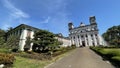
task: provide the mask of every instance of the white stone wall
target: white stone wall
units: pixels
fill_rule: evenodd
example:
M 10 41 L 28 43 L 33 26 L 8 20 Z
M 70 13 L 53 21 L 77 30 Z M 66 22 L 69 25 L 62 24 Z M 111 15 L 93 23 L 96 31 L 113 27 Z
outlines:
M 30 30 L 24 29 L 23 28 L 20 38 L 19 45 L 19 49 L 20 51 L 24 51 L 24 47 L 26 43 L 25 43 L 27 39 L 27 32 Z M 33 39 L 34 37 L 34 31 L 31 30 L 30 32 L 31 32 L 30 36 L 31 34 L 30 38 Z M 30 48 L 30 52 L 32 49 L 33 43 L 31 43 Z
M 24 48 L 27 35 L 27 30 L 25 29 L 23 29 L 20 37 L 19 48 L 20 51 L 24 51 Z
M 57 39 L 59 39 L 57 40 L 63 43 L 62 45 L 59 45 L 63 47 L 71 46 L 71 40 L 59 37 L 54 37 Z

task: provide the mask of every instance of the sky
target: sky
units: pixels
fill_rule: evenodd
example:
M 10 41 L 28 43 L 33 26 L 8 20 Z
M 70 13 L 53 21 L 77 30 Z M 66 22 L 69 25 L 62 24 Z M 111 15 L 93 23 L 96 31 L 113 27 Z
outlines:
M 56 34 L 57 33 L 61 33 L 65 36 L 68 36 L 69 33 L 68 28 L 68 23 L 73 21 L 74 27 L 78 27 L 80 24 L 80 22 L 82 22 L 87 25 L 91 23 L 89 23 L 89 18 L 90 16 L 94 16 L 96 17 L 96 21 L 98 24 L 99 34 L 103 34 L 109 28 L 113 26 L 120 25 L 120 0 L 0 0 L 0 28 L 6 30 L 10 27 L 14 27 L 13 28 L 21 24 L 25 24 L 41 29 L 47 30 Z

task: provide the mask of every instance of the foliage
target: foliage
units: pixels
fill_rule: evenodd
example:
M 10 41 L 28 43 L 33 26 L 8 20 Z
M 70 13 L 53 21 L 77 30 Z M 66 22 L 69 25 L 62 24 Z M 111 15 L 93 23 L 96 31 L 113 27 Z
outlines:
M 118 26 L 114 26 L 110 28 L 102 35 L 109 44 L 110 42 L 110 45 L 116 45 L 120 47 L 120 25 Z
M 0 53 L 0 64 L 5 64 L 5 65 L 9 64 L 13 64 L 14 60 L 15 60 L 14 55 L 10 54 L 8 54 Z
M 24 47 L 25 51 L 26 50 L 30 49 L 30 46 L 32 42 L 32 38 L 31 40 L 30 37 L 25 38 L 27 39 L 26 42 L 26 43 Z
M 5 42 L 5 38 L 6 32 L 4 30 L 0 29 L 0 46 L 2 46 Z
M 55 39 L 55 35 L 52 33 L 45 30 L 39 30 L 39 31 L 35 33 L 34 37 L 35 37 L 33 40 L 33 41 L 35 45 L 33 46 L 33 50 L 34 50 L 38 49 L 36 50 L 41 51 L 49 50 L 49 46 L 51 50 L 52 49 L 54 49 L 51 47 L 55 47 L 58 46 L 59 43 L 58 40 Z
M 7 30 L 7 32 L 14 30 L 13 29 L 13 27 L 9 27 Z
M 3 46 L 3 48 L 14 49 L 18 49 L 19 43 L 19 36 L 18 36 L 13 35 L 9 37 L 6 42 Z

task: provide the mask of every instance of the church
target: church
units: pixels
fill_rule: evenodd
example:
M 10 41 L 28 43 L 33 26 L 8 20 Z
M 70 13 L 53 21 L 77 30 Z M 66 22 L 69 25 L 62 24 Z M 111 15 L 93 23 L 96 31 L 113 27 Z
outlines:
M 90 24 L 91 25 L 85 25 L 85 24 L 81 22 L 80 25 L 81 26 L 75 27 L 74 27 L 73 23 L 69 23 L 68 25 L 69 29 L 69 37 L 66 37 L 62 36 L 61 32 L 60 34 L 56 34 L 56 37 L 54 38 L 59 39 L 57 40 L 63 44 L 60 46 L 65 47 L 73 45 L 76 45 L 76 47 L 89 46 L 95 46 L 102 45 L 106 45 L 104 41 L 101 37 L 98 32 L 99 32 L 97 25 L 95 16 L 93 16 L 89 18 Z M 7 33 L 7 38 L 8 38 L 12 36 L 19 36 L 19 43 L 18 48 L 20 51 L 24 51 L 24 48 L 26 43 L 27 37 L 31 37 L 29 38 L 32 39 L 34 38 L 34 33 L 40 30 L 40 29 L 24 24 L 22 24 L 18 26 L 13 29 Z M 29 50 L 31 51 L 33 46 L 33 42 L 32 44 L 31 42 Z
M 105 45 L 103 39 L 102 40 L 100 34 L 99 36 L 99 31 L 97 25 L 96 19 L 95 16 L 93 16 L 89 17 L 89 19 L 90 25 L 85 25 L 85 24 L 81 22 L 79 26 L 78 27 L 74 27 L 73 23 L 71 21 L 68 25 L 69 29 L 69 37 L 71 40 L 71 44 L 76 45 L 76 47 L 81 47 L 90 46 L 94 46 Z

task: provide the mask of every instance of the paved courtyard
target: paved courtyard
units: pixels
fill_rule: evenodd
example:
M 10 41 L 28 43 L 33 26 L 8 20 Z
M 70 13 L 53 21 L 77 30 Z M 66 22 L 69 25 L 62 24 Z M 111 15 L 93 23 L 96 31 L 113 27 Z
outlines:
M 86 47 L 84 48 L 78 48 L 71 54 L 63 58 L 48 66 L 46 67 L 49 68 L 115 68 L 115 67 L 111 65 L 108 61 L 104 61 L 101 57 L 88 48 Z

